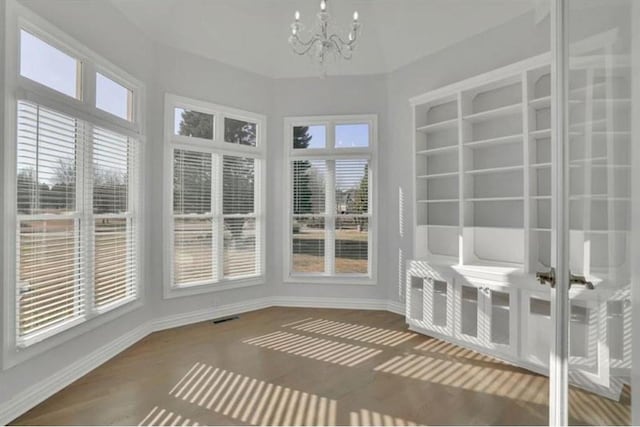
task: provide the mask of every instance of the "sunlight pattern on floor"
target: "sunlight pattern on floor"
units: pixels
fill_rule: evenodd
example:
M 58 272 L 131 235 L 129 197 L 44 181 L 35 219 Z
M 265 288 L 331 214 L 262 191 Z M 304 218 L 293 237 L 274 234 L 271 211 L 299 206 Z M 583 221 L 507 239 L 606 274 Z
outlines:
M 415 426 L 419 424 L 413 422 L 404 420 L 404 419 L 383 414 L 365 409 L 360 409 L 359 413 L 354 411 L 350 412 L 350 425 L 353 426 Z
M 307 322 L 290 326 L 292 329 L 335 337 L 394 347 L 416 336 L 414 333 L 373 327 L 336 321 L 321 319 L 314 319 Z
M 381 350 L 349 344 L 318 338 L 311 337 L 279 331 L 269 334 L 253 338 L 243 341 L 244 343 L 322 361 L 347 366 L 354 366 L 381 353 Z
M 336 400 L 304 392 L 200 363 L 196 363 L 189 371 L 171 390 L 169 394 L 174 397 L 180 399 L 242 422 L 254 425 L 336 425 L 337 404 Z
M 539 376 L 519 370 L 506 364 L 474 365 L 445 357 L 439 358 L 413 354 L 406 354 L 396 356 L 375 368 L 376 371 L 388 373 L 419 380 L 462 389 L 539 404 L 546 404 L 546 394 L 543 389 L 548 388 L 548 383 L 545 377 Z
M 569 406 L 570 410 L 569 413 L 571 417 L 578 418 L 577 422 L 586 424 L 597 425 L 629 425 L 631 417 L 630 405 L 607 399 L 586 391 L 573 388 L 570 389 Z M 623 391 L 622 399 L 630 399 L 630 396 L 625 396 L 625 391 L 629 393 L 628 389 Z
M 196 427 L 200 425 L 199 423 L 190 421 L 191 420 L 173 412 L 155 406 L 138 425 L 141 426 L 191 426 Z
M 496 364 L 504 364 L 504 362 L 494 358 L 460 346 L 444 341 L 433 338 L 427 340 L 414 347 L 414 350 L 417 350 L 421 352 L 442 354 L 450 357 L 460 358 Z

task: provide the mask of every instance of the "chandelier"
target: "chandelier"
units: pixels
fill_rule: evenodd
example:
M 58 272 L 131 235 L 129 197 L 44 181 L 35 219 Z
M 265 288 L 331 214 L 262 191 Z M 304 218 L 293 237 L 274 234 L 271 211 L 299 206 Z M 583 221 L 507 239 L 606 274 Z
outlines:
M 306 31 L 304 25 L 300 23 L 300 14 L 297 10 L 294 16 L 295 20 L 291 25 L 291 34 L 289 37 L 289 43 L 295 53 L 302 56 L 307 54 L 316 62 L 324 67 L 326 59 L 333 58 L 333 59 L 342 58 L 348 60 L 352 58 L 352 53 L 356 45 L 360 29 L 360 24 L 358 21 L 358 11 L 353 12 L 353 21 L 346 40 L 335 31 L 331 22 L 331 18 L 327 10 L 327 0 L 321 0 L 320 6 L 320 10 L 317 15 L 317 20 L 313 27 L 310 31 Z

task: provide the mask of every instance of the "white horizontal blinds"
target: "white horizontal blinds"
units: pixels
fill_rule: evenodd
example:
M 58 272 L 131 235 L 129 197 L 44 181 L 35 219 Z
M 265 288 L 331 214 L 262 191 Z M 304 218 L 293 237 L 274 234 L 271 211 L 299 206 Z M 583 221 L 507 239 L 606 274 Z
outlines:
M 325 269 L 326 220 L 327 174 L 327 160 L 294 160 L 291 166 L 293 219 L 292 224 L 292 271 L 298 273 L 323 273 Z
M 122 135 L 97 127 L 93 129 L 91 150 L 92 162 L 87 162 L 92 171 L 92 190 L 85 199 L 93 198 L 93 303 L 97 309 L 136 296 L 136 225 L 131 202 L 133 184 L 136 180 L 137 172 L 137 145 L 136 141 Z M 91 176 L 88 169 L 86 177 Z
M 225 278 L 234 278 L 260 275 L 260 258 L 258 240 L 259 220 L 256 215 L 256 159 L 229 155 L 224 155 L 222 173 L 223 184 L 222 191 L 224 231 L 224 241 L 223 245 L 224 255 L 223 261 Z
M 76 204 L 76 172 L 80 165 L 77 149 L 78 140 L 82 137 L 81 124 L 75 119 L 29 102 L 19 101 L 17 105 L 17 219 L 18 223 L 16 260 L 17 282 L 17 333 L 19 338 L 83 315 L 84 305 L 83 275 L 84 267 L 81 258 L 80 221 Z
M 29 102 L 18 101 L 17 168 L 18 214 L 62 214 L 76 211 L 76 139 L 79 133 L 79 123 L 75 119 Z
M 214 172 L 211 153 L 174 149 L 173 154 L 173 213 L 174 219 L 173 252 L 173 283 L 177 286 L 186 286 L 202 282 L 215 280 L 217 276 L 217 250 L 214 241 L 214 220 L 212 210 L 212 189 L 214 178 Z
M 369 162 L 365 159 L 335 160 L 335 163 L 335 228 L 335 273 L 353 273 L 368 274 L 369 222 Z

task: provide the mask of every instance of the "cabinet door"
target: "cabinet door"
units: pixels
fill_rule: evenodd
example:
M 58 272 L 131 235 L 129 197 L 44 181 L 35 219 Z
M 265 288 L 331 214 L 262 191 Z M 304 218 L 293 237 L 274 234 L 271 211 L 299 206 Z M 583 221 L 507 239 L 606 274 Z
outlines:
M 517 326 L 517 290 L 501 287 L 483 286 L 484 328 L 485 333 L 484 340 L 486 346 L 494 351 L 506 354 L 513 355 L 517 354 L 517 336 L 516 332 Z
M 451 336 L 453 329 L 453 314 L 454 310 L 453 289 L 450 281 L 441 280 L 429 276 L 425 281 L 424 291 L 425 295 L 425 307 L 424 318 L 426 327 L 431 330 L 447 336 Z
M 424 280 L 422 277 L 413 275 L 409 271 L 407 275 L 406 302 L 406 319 L 409 324 L 417 326 L 424 327 Z
M 571 302 L 571 316 L 569 328 L 569 356 L 572 367 L 581 369 L 582 375 L 589 375 L 598 376 L 605 363 L 608 363 L 608 356 L 603 352 L 605 348 L 600 341 L 603 334 L 603 327 L 606 318 L 604 308 L 595 300 L 573 298 Z M 549 335 L 552 326 L 551 321 L 551 306 L 548 294 L 533 292 L 523 292 L 523 312 L 522 325 L 523 329 L 522 358 L 541 367 L 547 369 L 549 365 L 550 340 Z M 575 383 L 581 382 L 574 378 Z
M 482 294 L 479 288 L 471 284 L 464 282 L 460 282 L 457 287 L 456 298 L 457 300 L 456 309 L 458 316 L 456 316 L 456 338 L 462 341 L 477 345 L 483 345 L 482 316 Z
M 630 287 L 626 287 L 604 302 L 606 305 L 606 326 L 607 346 L 609 349 L 610 363 L 613 374 L 619 376 L 629 376 L 631 368 L 631 335 L 628 331 L 632 321 L 631 302 Z

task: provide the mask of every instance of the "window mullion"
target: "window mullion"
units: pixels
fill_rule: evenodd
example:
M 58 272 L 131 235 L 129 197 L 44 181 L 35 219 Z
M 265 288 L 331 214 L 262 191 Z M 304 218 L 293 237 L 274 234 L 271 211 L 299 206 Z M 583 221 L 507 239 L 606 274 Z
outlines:
M 215 281 L 221 281 L 224 277 L 224 232 L 223 201 L 222 193 L 223 191 L 223 154 L 212 154 L 212 170 L 211 174 L 212 178 L 212 203 L 213 223 L 212 221 L 213 233 L 212 243 L 214 247 L 213 251 L 215 259 L 213 261 L 215 271 Z
M 326 212 L 325 227 L 325 273 L 332 275 L 335 275 L 335 233 L 336 215 L 335 186 L 336 177 L 335 174 L 335 160 L 326 160 L 327 172 L 327 178 L 325 184 L 325 208 Z
M 93 270 L 94 258 L 93 235 L 93 228 L 91 224 L 93 175 L 91 138 L 92 126 L 86 122 L 78 120 L 78 125 L 76 145 L 77 149 L 76 160 L 76 208 L 79 214 L 78 224 L 79 242 L 79 252 L 78 260 L 81 273 L 80 293 L 85 296 L 78 301 L 87 317 L 92 316 L 92 310 L 94 274 Z

